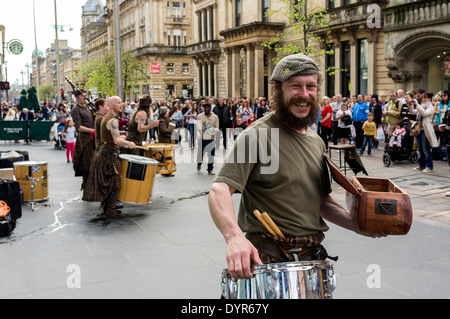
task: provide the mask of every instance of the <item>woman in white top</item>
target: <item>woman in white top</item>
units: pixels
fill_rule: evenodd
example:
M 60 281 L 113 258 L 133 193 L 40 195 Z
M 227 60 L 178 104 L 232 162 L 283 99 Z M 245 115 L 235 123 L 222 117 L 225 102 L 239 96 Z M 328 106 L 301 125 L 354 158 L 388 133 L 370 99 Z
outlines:
M 348 106 L 345 102 L 341 105 L 341 109 L 336 112 L 336 118 L 338 121 L 338 128 L 337 132 L 338 132 L 339 143 L 342 144 L 347 144 L 348 142 L 348 137 L 350 136 L 351 132 L 352 123 L 351 116 L 352 118 L 352 113 L 349 109 L 348 111 Z
M 250 102 L 246 99 L 243 99 L 242 101 L 242 105 L 238 108 L 237 113 L 241 115 L 243 122 L 247 122 L 247 121 L 249 118 L 252 111 L 250 108 L 249 103 Z
M 192 107 L 185 113 L 184 118 L 188 119 L 188 129 L 190 136 L 190 148 L 193 149 L 195 145 L 196 133 L 195 124 L 196 126 L 197 117 L 199 113 L 198 108 L 197 102 L 193 102 Z

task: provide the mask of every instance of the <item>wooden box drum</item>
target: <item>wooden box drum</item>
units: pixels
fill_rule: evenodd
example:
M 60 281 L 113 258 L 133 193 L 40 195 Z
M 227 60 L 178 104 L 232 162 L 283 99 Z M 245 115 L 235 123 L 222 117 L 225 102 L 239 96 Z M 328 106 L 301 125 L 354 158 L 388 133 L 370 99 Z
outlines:
M 346 190 L 346 203 L 347 207 L 350 211 L 352 218 L 360 231 L 372 234 L 399 235 L 404 235 L 409 232 L 412 222 L 413 215 L 411 202 L 408 194 L 389 179 L 384 178 L 364 177 L 359 177 L 353 176 L 350 181 L 344 176 L 327 155 L 326 157 L 333 179 Z
M 148 149 L 146 152 L 146 157 L 157 160 L 159 162 L 156 173 L 163 175 L 169 175 L 175 173 L 176 169 L 176 166 L 174 154 L 174 150 L 175 144 L 159 143 L 155 144 L 148 144 L 143 146 Z
M 121 163 L 121 188 L 117 199 L 126 203 L 143 204 L 150 204 L 158 162 L 149 158 L 141 156 L 129 154 L 121 154 L 119 156 Z
M 33 201 L 38 202 L 48 200 L 48 178 L 47 167 L 48 163 L 43 161 L 21 161 L 14 163 L 14 174 L 16 179 L 19 183 L 23 193 L 23 199 L 25 202 L 29 202 Z

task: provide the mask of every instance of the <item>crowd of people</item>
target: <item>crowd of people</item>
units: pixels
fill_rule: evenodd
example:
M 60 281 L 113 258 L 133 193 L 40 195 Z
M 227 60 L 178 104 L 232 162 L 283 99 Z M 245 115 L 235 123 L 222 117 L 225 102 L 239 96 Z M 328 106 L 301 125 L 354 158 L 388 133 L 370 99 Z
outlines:
M 419 165 L 414 169 L 428 172 L 433 170 L 433 149 L 435 154 L 441 154 L 441 160 L 448 159 L 448 144 L 449 100 L 448 91 L 441 91 L 435 94 L 421 90 L 405 92 L 401 90 L 391 91 L 389 95 L 355 95 L 351 97 L 343 97 L 340 93 L 332 97 L 323 96 L 320 102 L 320 111 L 317 120 L 311 127 L 322 139 L 328 152 L 328 144 L 354 144 L 362 156 L 367 148 L 367 155 L 372 155 L 372 149 L 378 148 L 379 141 L 383 141 L 391 147 L 401 147 L 401 141 L 409 127 L 404 127 L 404 120 L 421 122 L 420 132 L 415 140 L 419 154 Z M 200 114 L 204 113 L 204 104 L 210 104 L 212 114 L 218 116 L 218 134 L 216 139 L 216 149 L 221 145 L 218 141 L 222 138 L 223 147 L 227 150 L 228 138 L 235 139 L 248 126 L 271 112 L 270 101 L 263 97 L 254 99 L 237 97 L 233 99 L 220 98 L 216 99 L 189 99 L 181 101 L 155 101 L 148 103 L 149 111 L 141 113 L 132 125 L 139 125 L 141 118 L 150 116 L 152 120 L 161 120 L 158 124 L 139 128 L 139 136 L 133 135 L 136 128 L 132 127 L 131 137 L 134 142 L 142 143 L 144 140 L 165 143 L 177 143 L 172 138 L 173 128 L 186 128 L 189 133 L 189 145 L 192 150 L 198 141 L 197 121 Z M 2 120 L 47 120 L 66 124 L 76 103 L 63 100 L 58 106 L 49 102 L 43 102 L 38 112 L 25 109 L 19 111 L 16 105 L 3 102 L 2 107 Z M 125 102 L 120 113 L 119 129 L 126 132 L 139 106 L 139 102 Z M 107 108 L 103 106 L 99 113 L 107 113 Z M 70 161 L 69 153 L 66 160 Z
M 402 139 L 411 125 L 404 126 L 405 122 L 417 122 L 419 127 L 415 140 L 419 154 L 419 165 L 414 169 L 429 172 L 433 170 L 433 154 L 441 160 L 447 158 L 450 166 L 450 160 L 447 155 L 449 151 L 449 93 L 446 89 L 435 94 L 421 89 L 405 92 L 401 90 L 391 91 L 389 95 L 355 95 L 350 98 L 342 97 L 341 93 L 331 97 L 322 97 L 321 112 L 317 122 L 317 132 L 325 143 L 327 150 L 329 140 L 334 144 L 354 144 L 359 151 L 359 155 L 363 155 L 367 146 L 367 155 L 371 155 L 372 148 L 378 148 L 379 141 L 383 141 L 391 148 L 402 147 Z

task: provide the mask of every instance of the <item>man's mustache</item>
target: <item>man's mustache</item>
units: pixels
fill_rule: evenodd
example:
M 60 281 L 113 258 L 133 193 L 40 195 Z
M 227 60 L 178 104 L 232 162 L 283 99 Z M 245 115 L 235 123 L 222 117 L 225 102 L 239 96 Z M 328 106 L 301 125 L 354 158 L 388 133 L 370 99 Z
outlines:
M 300 104 L 305 103 L 309 105 L 315 105 L 315 100 L 310 98 L 305 98 L 307 99 L 301 98 L 292 97 L 289 101 L 288 100 L 289 104 Z

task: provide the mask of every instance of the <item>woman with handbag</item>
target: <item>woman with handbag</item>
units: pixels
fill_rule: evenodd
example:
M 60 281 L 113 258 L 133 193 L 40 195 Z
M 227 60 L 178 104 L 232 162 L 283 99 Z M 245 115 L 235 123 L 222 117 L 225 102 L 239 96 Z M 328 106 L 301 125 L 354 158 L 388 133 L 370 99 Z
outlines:
M 427 173 L 433 170 L 433 159 L 430 147 L 434 148 L 439 146 L 433 126 L 433 118 L 435 111 L 434 105 L 431 102 L 433 94 L 429 92 L 424 92 L 422 99 L 423 104 L 418 104 L 417 100 L 413 100 L 413 105 L 417 105 L 415 109 L 410 104 L 409 109 L 410 113 L 417 115 L 417 121 L 420 126 L 420 131 L 416 137 L 416 142 L 419 153 L 419 165 L 414 170 L 420 170 Z

